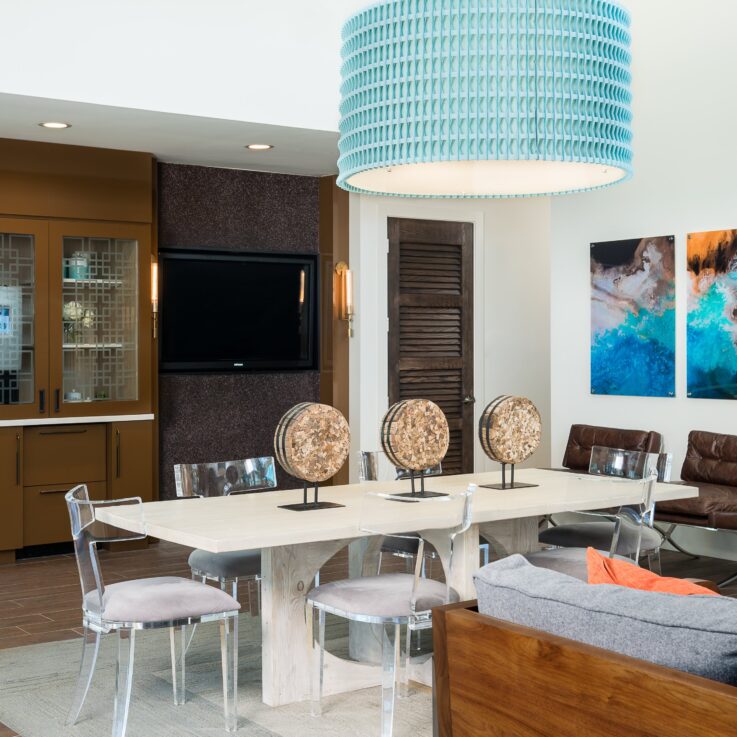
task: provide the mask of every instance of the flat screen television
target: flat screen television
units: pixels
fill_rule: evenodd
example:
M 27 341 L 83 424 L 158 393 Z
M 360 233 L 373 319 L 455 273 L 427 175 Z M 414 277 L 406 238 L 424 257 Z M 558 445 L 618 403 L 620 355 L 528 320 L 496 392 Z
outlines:
M 159 284 L 160 370 L 170 372 L 212 371 L 222 372 L 317 369 L 317 257 L 301 255 L 274 255 L 174 250 L 161 250 L 159 256 Z

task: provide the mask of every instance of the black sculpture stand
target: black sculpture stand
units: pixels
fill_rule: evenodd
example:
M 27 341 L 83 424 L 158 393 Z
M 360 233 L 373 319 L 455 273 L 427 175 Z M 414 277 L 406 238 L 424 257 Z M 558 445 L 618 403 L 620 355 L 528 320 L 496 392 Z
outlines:
M 303 502 L 299 503 L 284 505 L 280 505 L 279 508 L 286 509 L 292 511 L 308 511 L 332 508 L 340 508 L 346 506 L 341 504 L 329 502 L 322 502 L 318 501 L 319 483 L 314 483 L 314 497 L 312 502 L 308 502 L 308 482 L 304 480 L 303 495 Z
M 448 494 L 439 492 L 425 491 L 424 484 L 425 479 L 424 474 L 420 474 L 420 488 L 419 492 L 416 491 L 415 482 L 415 472 L 411 470 L 410 471 L 411 492 L 407 492 L 392 494 L 393 497 L 412 499 L 418 499 L 439 497 L 448 496 Z
M 506 467 L 508 464 L 502 463 L 502 484 L 495 484 L 481 485 L 481 488 L 485 488 L 499 490 L 519 489 L 526 488 L 534 488 L 538 486 L 537 484 L 515 483 L 514 472 L 515 474 L 515 464 L 510 464 L 511 470 L 511 481 L 510 485 L 507 485 L 506 478 Z

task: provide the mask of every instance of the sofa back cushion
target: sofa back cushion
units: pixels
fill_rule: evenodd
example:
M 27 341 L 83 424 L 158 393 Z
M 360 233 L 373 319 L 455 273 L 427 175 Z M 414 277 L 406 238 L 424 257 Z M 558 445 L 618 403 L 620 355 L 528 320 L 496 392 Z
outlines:
M 688 482 L 697 482 L 737 487 L 737 436 L 701 431 L 692 431 L 689 435 L 687 453 L 681 473 L 681 478 Z
M 652 453 L 660 453 L 662 444 L 662 436 L 658 433 L 650 431 L 620 429 L 577 424 L 572 425 L 562 465 L 567 469 L 588 472 L 592 448 L 598 446 L 619 449 Z
M 684 596 L 636 590 L 612 585 L 591 585 L 552 570 L 535 567 L 520 555 L 514 555 L 484 567 L 474 576 L 480 612 L 493 617 L 733 685 L 737 685 L 737 600 L 716 596 Z

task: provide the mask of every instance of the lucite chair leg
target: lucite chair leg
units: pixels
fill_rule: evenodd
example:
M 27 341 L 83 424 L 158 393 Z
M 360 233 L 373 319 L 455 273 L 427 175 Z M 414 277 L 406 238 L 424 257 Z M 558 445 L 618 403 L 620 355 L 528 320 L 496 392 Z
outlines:
M 325 624 L 325 611 L 321 609 L 317 609 L 317 637 L 313 637 L 313 656 L 311 684 L 312 695 L 311 698 L 311 715 L 318 717 L 322 715 L 323 674 L 324 660 Z M 315 617 L 315 609 L 310 607 L 311 611 L 310 614 L 314 629 Z
M 257 577 L 256 581 L 256 585 L 257 607 L 257 612 L 260 616 L 261 612 L 261 579 Z
M 400 698 L 406 698 L 409 694 L 409 670 L 412 642 L 412 631 L 408 624 L 406 628 L 405 641 L 405 645 L 401 657 L 402 661 L 399 675 L 398 694 Z
M 647 557 L 647 561 L 649 570 L 654 573 L 658 575 L 662 575 L 660 551 L 659 549 L 652 551 L 648 552 Z
M 380 550 L 378 555 L 377 562 L 377 568 L 376 575 L 378 575 L 381 573 L 382 559 L 383 554 Z
M 112 737 L 124 737 L 126 731 L 130 702 L 134 661 L 135 630 L 127 630 L 119 629 L 118 634 L 118 652 L 116 670 L 116 677 Z
M 67 718 L 66 725 L 75 725 L 81 711 L 92 681 L 99 649 L 101 634 L 93 631 L 85 625 L 83 639 L 83 648 L 81 662 L 75 694 Z
M 186 653 L 188 642 L 187 632 L 188 626 L 170 627 L 170 639 L 172 670 L 172 678 L 174 705 L 181 705 L 185 703 L 186 699 Z
M 380 737 L 392 737 L 393 731 L 393 717 L 395 701 L 397 668 L 399 660 L 401 639 L 400 634 L 400 626 L 395 624 L 386 624 L 383 628 L 382 667 L 382 698 L 381 721 Z
M 237 730 L 238 726 L 237 697 L 238 655 L 238 620 L 236 616 L 221 620 L 220 627 L 224 707 L 225 725 L 226 731 L 233 732 Z

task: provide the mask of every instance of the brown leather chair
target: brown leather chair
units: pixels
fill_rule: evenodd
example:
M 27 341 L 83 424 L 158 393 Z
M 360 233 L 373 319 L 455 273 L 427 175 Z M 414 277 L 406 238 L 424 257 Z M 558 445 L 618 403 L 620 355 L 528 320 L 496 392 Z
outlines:
M 596 446 L 651 453 L 660 453 L 662 448 L 662 435 L 653 431 L 631 430 L 577 424 L 572 425 L 562 465 L 569 470 L 588 472 L 592 448 Z
M 700 431 L 692 431 L 689 436 L 687 453 L 680 476 L 684 483 L 699 487 L 699 496 L 693 499 L 659 502 L 656 508 L 656 521 L 732 530 L 737 530 L 737 436 Z

